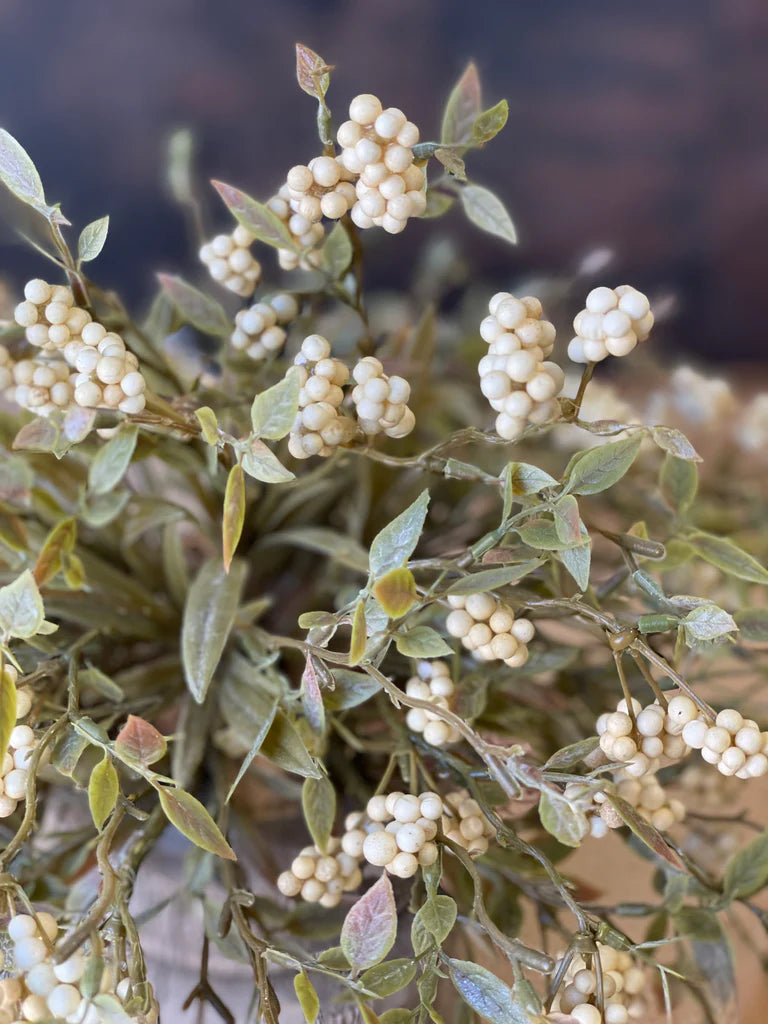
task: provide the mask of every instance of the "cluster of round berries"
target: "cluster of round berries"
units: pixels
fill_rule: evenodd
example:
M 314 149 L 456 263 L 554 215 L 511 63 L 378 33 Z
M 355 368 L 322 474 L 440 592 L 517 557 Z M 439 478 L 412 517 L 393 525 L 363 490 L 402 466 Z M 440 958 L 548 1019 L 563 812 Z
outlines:
M 493 827 L 483 814 L 479 805 L 470 795 L 468 790 L 462 789 L 448 793 L 444 799 L 445 808 L 442 820 L 442 829 L 446 837 L 465 849 L 473 857 L 479 856 L 487 852 L 490 840 L 496 835 Z
M 352 375 L 356 383 L 352 396 L 360 425 L 367 436 L 375 435 L 382 431 L 389 437 L 400 438 L 407 436 L 415 427 L 415 416 L 407 404 L 410 394 L 410 384 L 400 376 L 387 376 L 380 361 L 370 356 L 360 360 L 354 368 Z
M 447 663 L 442 661 L 421 661 L 418 666 L 418 675 L 412 677 L 407 681 L 405 689 L 407 695 L 432 703 L 438 707 L 449 709 L 449 700 L 455 689 Z M 457 742 L 461 735 L 455 727 L 443 721 L 434 713 L 422 708 L 410 708 L 406 716 L 406 724 L 411 731 L 423 734 L 424 740 L 432 746 L 440 747 Z
M 10 370 L 12 379 L 12 384 L 7 393 L 9 398 L 21 407 L 38 415 L 48 417 L 55 409 L 67 409 L 72 405 L 74 391 L 71 380 L 71 372 L 66 362 L 56 359 L 48 360 L 37 358 L 29 358 L 13 363 Z
M 79 951 L 61 963 L 55 963 L 50 949 L 58 935 L 58 924 L 53 916 L 44 912 L 37 912 L 37 921 L 30 914 L 15 915 L 8 924 L 8 934 L 13 944 L 13 964 L 6 967 L 14 973 L 0 982 L 0 1024 L 19 1024 L 44 1021 L 54 1018 L 72 1024 L 101 1024 L 105 1019 L 99 1007 L 82 994 L 80 986 L 88 965 L 88 956 L 85 950 Z M 106 966 L 102 974 L 99 993 L 113 995 L 123 1004 L 130 996 L 130 980 L 126 977 L 117 983 L 113 967 Z M 154 1005 L 148 1013 L 135 1017 L 121 1016 L 138 1024 L 156 1024 L 159 1018 L 158 1008 Z
M 16 323 L 25 328 L 25 337 L 30 344 L 45 351 L 51 352 L 64 349 L 69 342 L 80 338 L 83 328 L 93 320 L 88 311 L 76 305 L 70 288 L 60 285 L 52 285 L 40 279 L 31 279 L 24 288 L 25 299 L 15 307 L 14 316 Z
M 321 222 L 312 223 L 306 231 L 299 234 L 292 228 L 304 226 L 294 205 L 298 206 L 297 200 L 293 199 L 289 185 L 285 183 L 279 190 L 266 204 L 272 213 L 285 225 L 297 247 L 303 250 L 300 256 L 293 248 L 278 248 L 278 265 L 285 270 L 293 270 L 299 267 L 308 270 L 315 269 L 322 265 L 322 254 L 320 249 L 326 232 Z
M 587 296 L 585 309 L 578 313 L 573 322 L 575 335 L 568 347 L 568 354 L 571 360 L 578 363 L 600 362 L 610 355 L 625 356 L 648 337 L 654 322 L 654 318 L 647 296 L 628 285 L 621 285 L 614 289 L 603 286 L 593 289 Z
M 337 142 L 343 148 L 338 160 L 356 179 L 356 201 L 352 207 L 351 218 L 357 226 L 364 229 L 377 225 L 394 234 L 403 230 L 408 218 L 422 216 L 426 207 L 426 198 L 423 191 L 425 180 L 424 171 L 414 163 L 413 146 L 419 142 L 419 129 L 397 108 L 383 109 L 380 100 L 372 94 L 360 94 L 352 100 L 349 110 L 349 119 L 340 126 L 337 133 Z
M 647 984 L 645 971 L 637 965 L 628 952 L 616 950 L 607 945 L 597 943 L 603 985 L 604 1011 L 603 1015 L 594 1003 L 597 991 L 597 974 L 593 964 L 590 968 L 582 955 L 575 955 L 569 965 L 553 1006 L 555 1012 L 569 1014 L 579 1024 L 627 1024 L 631 1020 L 647 1018 L 647 1006 L 642 994 Z
M 756 722 L 750 719 L 745 719 L 737 709 L 724 709 L 717 714 L 714 726 L 699 717 L 689 719 L 682 729 L 682 737 L 689 747 L 700 750 L 702 758 L 708 763 L 716 766 L 722 775 L 744 779 L 763 776 L 768 772 L 768 732 L 761 732 Z
M 235 327 L 230 340 L 235 350 L 244 351 L 253 360 L 262 360 L 275 355 L 283 348 L 287 336 L 283 326 L 297 317 L 299 310 L 299 305 L 295 297 L 289 293 L 279 293 L 264 301 L 256 303 L 249 308 L 238 312 L 235 317 Z
M 656 775 L 645 775 L 638 778 L 627 776 L 625 772 L 620 771 L 614 774 L 617 795 L 626 801 L 647 821 L 660 831 L 667 831 L 675 824 L 683 821 L 686 813 L 685 806 L 681 801 L 669 797 Z M 621 828 L 625 823 L 604 792 L 600 791 L 587 798 L 586 810 L 591 834 L 594 838 L 603 838 L 609 830 Z M 578 800 L 580 791 L 585 787 L 578 783 L 569 783 L 565 790 L 565 797 Z
M 330 356 L 331 344 L 321 335 L 313 334 L 304 339 L 300 350 L 294 360 L 301 376 L 301 389 L 299 395 L 299 409 L 288 439 L 288 450 L 294 458 L 305 459 L 315 455 L 328 456 L 339 446 L 350 441 L 356 432 L 355 421 L 339 412 L 344 396 L 342 388 L 349 378 L 349 369 L 342 361 Z
M 8 750 L 3 753 L 0 768 L 0 818 L 6 818 L 14 813 L 19 802 L 25 799 L 28 779 L 28 760 L 37 745 L 33 731 L 29 726 L 19 724 L 14 727 L 10 733 Z M 26 717 L 32 707 L 32 698 L 30 692 L 23 688 L 18 690 L 16 695 L 17 705 L 16 712 L 18 721 Z M 18 675 L 11 665 L 6 665 L 2 671 L 15 683 Z
M 669 700 L 666 710 L 656 703 L 643 707 L 638 700 L 632 698 L 632 714 L 628 713 L 627 703 L 623 699 L 618 703 L 616 712 L 603 714 L 597 719 L 596 730 L 600 738 L 600 747 L 604 754 L 613 761 L 626 762 L 624 770 L 631 778 L 657 772 L 662 756 L 669 763 L 680 760 L 688 753 L 688 746 L 681 734 L 689 715 L 696 716 L 697 708 L 691 699 L 683 695 L 678 695 Z
M 145 391 L 146 382 L 138 367 L 138 361 L 135 355 L 127 350 L 122 338 L 114 332 L 108 332 L 100 323 L 92 322 L 83 327 L 81 339 L 71 341 L 64 350 L 65 358 L 77 370 L 71 379 L 74 386 L 74 398 L 77 405 L 90 408 L 105 407 L 132 414 L 140 412 L 146 405 Z
M 463 646 L 481 660 L 501 660 L 510 667 L 521 667 L 528 659 L 528 645 L 535 635 L 535 628 L 528 619 L 516 619 L 513 610 L 487 592 L 467 596 L 449 595 L 448 601 L 452 609 L 446 620 L 446 627 L 450 635 L 460 639 Z
M 356 198 L 353 176 L 337 157 L 323 155 L 313 159 L 306 165 L 296 165 L 289 170 L 286 179 L 289 206 L 293 212 L 288 225 L 292 235 L 300 239 L 303 248 L 315 244 L 307 232 L 324 217 L 334 220 L 341 219 L 352 207 Z
M 376 795 L 369 800 L 366 809 L 367 816 L 373 824 L 369 829 L 360 826 L 362 822 L 352 822 L 356 826 L 342 838 L 342 848 L 354 856 L 358 846 L 363 857 L 370 864 L 385 868 L 389 873 L 402 878 L 412 877 L 420 865 L 428 866 L 435 862 L 438 852 L 434 840 L 444 809 L 443 801 L 438 794 L 426 792 L 416 796 L 396 792 L 385 795 Z
M 256 238 L 243 225 L 239 225 L 229 234 L 219 234 L 199 249 L 199 256 L 213 280 L 240 297 L 247 298 L 253 294 L 261 277 L 261 266 L 250 251 L 250 247 Z
M 556 333 L 553 324 L 543 319 L 541 303 L 535 297 L 527 296 L 520 299 L 506 292 L 494 294 L 489 303 L 489 315 L 480 324 L 481 337 L 489 344 L 488 353 L 478 364 L 482 392 L 497 413 L 496 430 L 502 439 L 513 440 L 523 432 L 528 422 L 541 423 L 551 419 L 557 412 L 556 397 L 562 389 L 565 379 L 562 369 L 555 363 L 546 361 L 553 348 Z
M 316 846 L 308 846 L 293 860 L 290 869 L 280 874 L 277 880 L 277 887 L 282 894 L 291 897 L 301 896 L 307 902 L 317 903 L 326 908 L 332 908 L 338 905 L 343 893 L 357 889 L 362 880 L 358 857 L 353 856 L 341 850 L 341 841 L 337 838 L 330 838 L 327 853 L 323 854 Z

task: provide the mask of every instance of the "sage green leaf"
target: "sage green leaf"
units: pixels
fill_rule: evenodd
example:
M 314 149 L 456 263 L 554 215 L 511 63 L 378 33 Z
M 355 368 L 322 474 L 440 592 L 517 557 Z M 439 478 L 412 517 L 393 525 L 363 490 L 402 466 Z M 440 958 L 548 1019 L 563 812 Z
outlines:
M 470 143 L 474 125 L 481 112 L 482 103 L 481 88 L 478 72 L 474 62 L 470 62 L 451 92 L 444 111 L 441 132 L 441 142 L 448 145 Z
M 274 247 L 298 251 L 296 243 L 285 224 L 266 206 L 235 187 L 213 180 L 213 185 L 236 220 L 255 236 L 258 240 Z
M 302 788 L 302 807 L 305 822 L 315 844 L 321 852 L 325 853 L 334 824 L 336 813 L 336 792 L 330 780 L 325 776 L 317 778 L 309 777 L 305 779 Z
M 738 638 L 740 642 L 768 643 L 768 609 L 753 607 L 740 610 L 734 617 L 740 632 Z
M 231 333 L 232 327 L 230 320 L 220 304 L 189 284 L 179 276 L 158 273 L 158 279 L 164 292 L 184 319 L 202 332 L 216 336 L 227 336 Z
M 531 464 L 516 462 L 509 462 L 500 476 L 504 486 L 504 519 L 508 517 L 515 498 L 521 496 L 540 492 L 548 488 L 558 486 L 558 481 L 548 473 Z
M 365 970 L 384 959 L 394 943 L 397 929 L 397 912 L 392 887 L 388 875 L 384 872 L 377 882 L 361 896 L 348 912 L 342 925 L 340 941 L 342 949 L 354 971 Z
M 330 83 L 330 73 L 331 67 L 315 51 L 300 43 L 296 43 L 296 75 L 299 86 L 305 93 L 320 100 L 324 98 Z
M 513 994 L 510 988 L 489 970 L 472 962 L 450 958 L 446 958 L 446 964 L 451 981 L 462 998 L 474 1011 L 491 1024 L 529 1024 L 530 1019 L 527 1014 L 514 1004 Z
M 313 527 L 309 526 L 279 532 L 268 538 L 268 543 L 286 543 L 327 555 L 340 564 L 361 572 L 368 572 L 368 552 L 354 538 L 325 527 Z
M 138 429 L 135 425 L 122 425 L 118 431 L 97 453 L 89 467 L 88 476 L 88 486 L 91 493 L 98 495 L 106 494 L 113 490 L 123 477 L 129 466 L 137 443 Z
M 60 433 L 53 421 L 49 418 L 39 417 L 23 426 L 14 437 L 12 444 L 13 450 L 40 452 L 52 452 L 56 447 L 59 441 Z
M 265 697 L 266 709 L 262 717 L 255 736 L 252 741 L 251 746 L 239 769 L 237 774 L 227 794 L 225 802 L 228 803 L 256 756 L 260 752 L 265 739 L 270 732 L 277 712 L 278 704 L 278 698 L 275 696 L 270 699 Z M 280 739 L 275 738 L 273 750 L 283 750 L 287 745 L 282 728 Z M 253 702 L 251 706 L 254 711 L 255 709 Z M 279 746 L 282 741 L 283 747 Z
M 307 1024 L 314 1024 L 320 1011 L 320 1001 L 316 991 L 306 973 L 303 970 L 294 976 L 294 988 L 296 996 Z
M 172 196 L 176 202 L 185 205 L 192 205 L 195 201 L 192 170 L 194 147 L 194 138 L 192 132 L 186 128 L 179 128 L 172 132 L 168 140 L 166 170 L 166 180 Z
M 94 768 L 91 773 L 88 788 L 88 800 L 91 815 L 97 830 L 100 830 L 114 808 L 119 794 L 119 782 L 117 772 L 108 755 L 103 758 Z
M 236 856 L 207 810 L 197 799 L 183 789 L 156 786 L 162 808 L 170 823 L 183 835 L 195 845 L 224 859 L 237 860 Z
M 341 668 L 334 668 L 332 674 L 335 684 L 335 688 L 324 695 L 324 704 L 329 711 L 343 710 L 358 706 L 380 691 L 380 686 L 371 676 Z
M 212 558 L 204 564 L 189 589 L 183 615 L 181 642 L 182 663 L 187 687 L 197 702 L 202 703 L 222 654 L 235 618 L 247 572 L 246 563 L 234 561 L 228 574 L 219 558 Z
M 245 481 L 243 469 L 239 464 L 235 464 L 230 470 L 225 491 L 222 522 L 222 555 L 225 571 L 228 573 L 243 530 L 246 506 L 245 487 Z
M 544 564 L 544 559 L 532 559 L 524 562 L 508 566 L 484 570 L 465 576 L 451 584 L 446 593 L 453 595 L 468 595 L 496 590 L 506 585 L 516 582 L 531 573 Z
M 360 982 L 368 992 L 372 992 L 379 998 L 384 998 L 401 990 L 412 981 L 416 973 L 416 965 L 414 961 L 405 958 L 386 961 L 368 969 L 360 978 Z
M 552 509 L 556 533 L 560 540 L 569 545 L 580 543 L 582 533 L 582 527 L 577 500 L 571 494 L 566 494 L 552 505 Z
M 322 737 L 325 731 L 325 709 L 318 679 L 318 671 L 327 673 L 327 685 L 332 684 L 332 679 L 321 662 L 315 662 L 311 654 L 307 654 L 305 668 L 302 677 L 301 693 L 302 705 L 305 717 L 312 730 L 318 737 Z
M 586 591 L 589 586 L 589 580 L 591 564 L 591 540 L 584 544 L 562 550 L 556 556 L 562 563 L 576 583 L 582 593 Z
M 613 794 L 607 793 L 608 798 L 624 822 L 628 825 L 630 829 L 651 851 L 664 860 L 676 870 L 685 872 L 685 868 L 679 857 L 663 838 L 662 834 L 642 818 L 635 809 L 628 802 Z
M 755 559 L 730 540 L 701 531 L 697 531 L 685 538 L 698 554 L 707 561 L 728 574 L 747 581 L 762 584 L 768 584 L 768 571 Z
M 515 528 L 522 541 L 529 547 L 536 549 L 548 551 L 559 551 L 571 545 L 560 538 L 554 521 L 549 519 L 537 518 Z
M 419 658 L 431 658 L 440 657 L 452 653 L 452 649 L 434 629 L 426 626 L 418 626 L 406 632 L 396 634 L 395 639 L 397 650 L 405 656 Z
M 15 683 L 10 672 L 3 666 L 0 676 L 0 751 L 7 752 L 8 748 L 10 735 L 16 724 L 17 704 L 17 692 Z
M 68 725 L 54 746 L 52 757 L 52 765 L 58 772 L 69 777 L 73 778 L 80 759 L 86 748 L 90 746 L 89 740 L 80 732 Z
M 550 790 L 544 790 L 541 794 L 539 805 L 539 817 L 544 828 L 560 842 L 564 845 L 571 847 L 578 847 L 589 830 L 587 819 L 583 810 L 570 801 Z
M 488 189 L 478 185 L 470 184 L 462 187 L 460 197 L 464 211 L 470 221 L 483 230 L 504 239 L 512 244 L 516 244 L 517 238 L 515 227 L 506 209 L 500 199 Z
M 694 462 L 682 459 L 668 453 L 662 464 L 659 480 L 661 490 L 664 497 L 671 508 L 683 514 L 689 509 L 695 498 L 698 488 L 698 471 Z
M 429 189 L 426 194 L 427 204 L 425 211 L 422 215 L 422 219 L 427 219 L 440 217 L 450 209 L 455 203 L 455 197 L 449 195 L 435 189 Z
M 260 753 L 284 770 L 306 777 L 320 778 L 322 774 L 309 752 L 295 727 L 284 713 L 278 709 L 275 714 L 274 719 L 261 745 Z
M 692 646 L 698 641 L 712 641 L 737 630 L 738 626 L 731 615 L 723 609 L 714 604 L 707 603 L 700 605 L 692 610 L 682 619 L 681 624 L 688 646 Z
M 428 899 L 419 909 L 413 919 L 411 930 L 411 940 L 415 955 L 420 956 L 434 946 L 440 947 L 453 928 L 457 917 L 457 906 L 452 897 L 445 895 L 437 895 Z
M 563 748 L 551 756 L 545 764 L 543 770 L 566 772 L 584 760 L 583 759 L 597 748 L 599 744 L 599 738 L 594 735 L 584 740 L 578 741 Z
M 723 893 L 729 901 L 751 897 L 768 883 L 768 831 L 765 831 L 750 842 L 733 856 L 726 866 L 723 884 Z
M 288 434 L 296 417 L 299 402 L 300 378 L 296 368 L 291 368 L 283 379 L 273 386 L 255 397 L 251 409 L 251 421 L 255 437 L 271 440 L 279 440 Z
M 496 136 L 504 127 L 508 118 L 508 104 L 506 100 L 502 100 L 481 114 L 476 119 L 472 129 L 471 142 L 473 146 L 481 146 Z
M 164 736 L 150 723 L 141 718 L 134 715 L 129 715 L 125 724 L 116 737 L 114 747 L 116 755 L 123 759 L 136 762 L 144 766 L 152 765 L 164 757 L 167 750 L 167 744 Z
M 416 548 L 423 528 L 429 503 L 429 492 L 425 489 L 411 505 L 380 531 L 371 544 L 369 558 L 370 571 L 374 577 L 378 577 L 392 569 L 402 567 Z
M 47 216 L 48 212 L 42 183 L 34 163 L 24 149 L 13 136 L 4 129 L 0 129 L 0 179 L 10 192 L 23 202 Z
M 566 484 L 569 491 L 584 495 L 596 494 L 610 488 L 622 478 L 630 468 L 637 457 L 644 434 L 639 432 L 627 438 L 589 449 L 573 460 Z
M 11 583 L 0 589 L 0 632 L 6 636 L 27 639 L 39 632 L 44 620 L 44 612 L 43 603 L 33 575 L 30 570 L 25 570 Z
M 674 457 L 684 460 L 696 462 L 704 461 L 686 436 L 679 430 L 665 426 L 654 426 L 651 431 L 651 435 L 657 446 Z
M 269 483 L 285 483 L 294 479 L 295 475 L 282 464 L 264 442 L 256 438 L 252 438 L 240 451 L 242 468 L 250 476 L 262 482 Z
M 88 224 L 81 232 L 78 241 L 78 258 L 81 263 L 93 260 L 100 254 L 106 241 L 109 227 L 109 216 L 107 215 Z
M 328 235 L 321 250 L 323 265 L 333 280 L 339 280 L 347 271 L 351 263 L 353 255 L 352 244 L 348 233 L 343 223 L 338 221 Z

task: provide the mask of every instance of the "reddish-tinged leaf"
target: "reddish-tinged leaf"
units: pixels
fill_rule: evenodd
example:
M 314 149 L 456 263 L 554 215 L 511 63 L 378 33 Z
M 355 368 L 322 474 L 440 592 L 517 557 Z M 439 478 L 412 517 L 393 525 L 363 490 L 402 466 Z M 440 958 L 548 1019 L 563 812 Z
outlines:
M 296 72 L 298 84 L 303 91 L 319 100 L 323 99 L 327 91 L 330 80 L 329 72 L 333 69 L 315 51 L 300 43 L 296 43 Z
M 115 751 L 117 755 L 140 763 L 144 765 L 150 765 L 161 759 L 165 755 L 167 747 L 165 739 L 157 729 L 145 720 L 133 715 L 129 715 L 126 723 L 115 740 Z
M 233 186 L 213 179 L 213 185 L 234 217 L 259 240 L 275 247 L 296 250 L 296 243 L 284 223 L 267 207 Z
M 43 586 L 56 576 L 62 567 L 62 555 L 69 555 L 73 551 L 77 533 L 76 521 L 72 518 L 67 518 L 59 523 L 49 534 L 43 546 L 34 569 L 35 580 L 39 587 Z
M 392 887 L 388 875 L 382 874 L 381 878 L 351 907 L 341 929 L 341 948 L 350 963 L 357 972 L 382 961 L 394 943 L 397 929 L 397 914 Z
M 313 731 L 320 736 L 323 732 L 325 727 L 325 712 L 322 694 L 319 685 L 314 663 L 311 655 L 307 655 L 305 668 L 302 678 L 302 704 L 305 716 Z
M 445 144 L 457 144 L 468 143 L 472 136 L 473 126 L 482 109 L 481 87 L 477 68 L 474 62 L 470 62 L 449 96 L 444 113 L 441 134 L 441 142 Z

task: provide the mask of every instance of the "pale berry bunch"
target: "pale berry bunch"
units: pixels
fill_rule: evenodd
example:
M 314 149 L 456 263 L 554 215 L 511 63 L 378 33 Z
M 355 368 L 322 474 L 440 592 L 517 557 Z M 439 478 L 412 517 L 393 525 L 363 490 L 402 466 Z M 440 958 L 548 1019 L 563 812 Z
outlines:
M 442 661 L 420 661 L 418 667 L 418 675 L 412 677 L 407 681 L 405 689 L 407 695 L 432 703 L 437 707 L 449 709 L 449 701 L 455 690 L 448 664 Z M 461 735 L 455 727 L 441 720 L 437 714 L 422 708 L 410 708 L 406 716 L 406 724 L 411 731 L 423 734 L 424 741 L 433 746 L 439 747 L 457 742 Z
M 238 311 L 235 317 L 235 328 L 230 338 L 232 346 L 239 351 L 244 351 L 252 360 L 263 360 L 280 352 L 285 344 L 287 335 L 284 326 L 296 318 L 299 311 L 299 304 L 295 297 L 289 293 L 279 293 L 263 301 L 253 304 L 250 308 Z
M 71 378 L 74 389 L 74 401 L 79 406 L 89 408 L 109 408 L 132 414 L 141 412 L 146 404 L 146 382 L 138 366 L 137 357 L 127 349 L 121 336 L 95 321 L 84 326 L 79 339 L 73 339 L 63 350 L 67 361 L 76 371 Z
M 35 357 L 16 361 L 11 368 L 12 384 L 6 393 L 17 405 L 40 416 L 48 417 L 55 409 L 67 409 L 72 405 L 74 397 L 74 389 L 71 378 L 71 369 L 64 360 L 54 359 L 47 360 Z
M 412 877 L 420 865 L 429 866 L 437 860 L 438 850 L 434 841 L 444 809 L 443 801 L 438 794 L 426 792 L 416 796 L 395 792 L 387 795 L 376 795 L 369 800 L 366 809 L 367 816 L 374 825 L 371 831 L 363 832 L 361 851 L 365 860 L 372 865 L 385 868 L 389 873 L 402 878 Z M 351 847 L 351 843 L 346 843 L 343 848 Z
M 646 340 L 653 326 L 654 318 L 648 298 L 641 292 L 628 285 L 621 285 L 614 289 L 603 286 L 593 289 L 588 295 L 585 304 L 586 308 L 577 314 L 573 322 L 575 335 L 568 346 L 568 354 L 571 360 L 578 363 L 600 362 L 610 355 L 619 357 L 628 355 L 638 343 Z
M 299 897 L 308 902 L 317 903 L 326 908 L 332 908 L 338 905 L 344 892 L 352 891 L 358 888 L 362 880 L 358 857 L 352 856 L 342 850 L 340 840 L 334 837 L 329 840 L 325 854 L 314 845 L 304 848 L 293 861 L 290 868 L 278 876 L 277 887 L 284 896 Z
M 610 946 L 597 942 L 597 955 L 600 959 L 603 989 L 604 1009 L 602 1015 L 596 1004 L 598 983 L 594 962 L 588 968 L 586 959 L 577 953 L 571 960 L 560 988 L 553 1004 L 553 1012 L 569 1014 L 579 1024 L 627 1024 L 632 1020 L 647 1019 L 648 1009 L 643 993 L 648 986 L 646 972 L 635 961 L 629 952 L 616 950 Z
M 3 752 L 0 768 L 0 818 L 6 818 L 14 813 L 19 803 L 25 799 L 28 780 L 28 761 L 37 744 L 33 731 L 28 725 L 18 724 L 11 730 L 8 749 Z M 32 704 L 32 697 L 28 690 L 21 688 L 16 693 L 16 714 L 18 723 L 29 714 Z M 15 685 L 17 677 L 15 669 L 9 665 L 4 665 L 3 672 Z
M 447 794 L 444 799 L 445 808 L 441 823 L 443 832 L 447 838 L 463 848 L 473 857 L 481 856 L 487 852 L 490 840 L 496 836 L 495 829 L 484 815 L 478 803 L 472 799 L 468 790 L 462 789 Z
M 219 234 L 199 249 L 199 258 L 207 268 L 212 279 L 228 290 L 243 298 L 248 298 L 253 294 L 261 278 L 261 266 L 250 251 L 250 247 L 255 240 L 255 236 L 242 225 L 237 225 L 230 234 Z
M 521 667 L 528 659 L 528 645 L 535 635 L 533 623 L 526 619 L 516 619 L 513 610 L 491 594 L 480 593 L 467 596 L 449 595 L 447 599 L 452 609 L 446 620 L 446 627 L 450 635 L 460 639 L 463 646 L 481 660 L 501 660 L 510 667 Z
M 356 197 L 353 176 L 340 160 L 333 156 L 322 155 L 314 158 L 306 165 L 296 165 L 289 170 L 286 179 L 288 202 L 292 212 L 288 224 L 291 234 L 299 238 L 304 237 L 314 224 L 320 222 L 323 217 L 334 220 L 340 219 L 353 207 Z M 307 238 L 308 244 L 314 244 Z
M 81 992 L 91 958 L 85 947 L 60 963 L 55 962 L 51 948 L 58 937 L 59 927 L 55 917 L 45 912 L 38 912 L 36 916 L 19 914 L 11 918 L 7 930 L 13 946 L 11 962 L 2 965 L 12 975 L 0 981 L 0 1024 L 17 1024 L 46 1021 L 53 1019 L 71 1024 L 102 1024 L 107 1018 L 92 997 Z M 139 1024 L 156 1024 L 159 1018 L 158 1008 L 154 1004 L 148 1013 L 129 1017 L 122 1008 L 130 997 L 130 980 L 125 978 L 118 982 L 114 967 L 105 964 L 102 971 L 98 994 L 113 996 L 121 1019 Z
M 625 699 L 620 700 L 615 712 L 601 714 L 597 721 L 596 730 L 600 739 L 600 748 L 610 760 L 625 763 L 625 770 L 629 776 L 634 777 L 655 773 L 660 766 L 662 757 L 667 764 L 680 760 L 688 753 L 688 746 L 682 736 L 684 721 L 690 715 L 696 716 L 697 708 L 693 701 L 683 695 L 678 695 L 669 700 L 666 710 L 657 702 L 643 707 L 637 699 L 632 699 L 631 715 Z
M 524 431 L 527 423 L 543 423 L 554 417 L 559 409 L 555 397 L 561 392 L 565 379 L 562 369 L 555 363 L 546 361 L 554 346 L 555 328 L 549 321 L 543 320 L 541 303 L 534 297 L 517 298 L 506 292 L 494 294 L 489 303 L 489 314 L 480 324 L 480 334 L 489 345 L 488 355 L 482 357 L 478 365 L 482 392 L 498 415 L 495 424 L 497 433 L 505 440 L 514 440 Z
M 370 93 L 355 96 L 350 105 L 349 118 L 338 128 L 337 141 L 341 148 L 339 161 L 355 178 L 356 201 L 351 210 L 352 221 L 362 229 L 378 226 L 395 235 L 403 230 L 409 218 L 422 216 L 426 208 L 425 177 L 423 169 L 416 165 L 412 148 L 419 142 L 419 129 L 396 107 L 383 109 L 379 99 Z
M 629 776 L 622 770 L 614 774 L 617 795 L 627 801 L 641 816 L 658 830 L 663 832 L 668 830 L 685 819 L 686 811 L 685 805 L 678 799 L 670 797 L 656 775 L 645 775 L 638 778 Z
M 316 333 L 304 339 L 301 348 L 294 361 L 300 375 L 299 409 L 288 439 L 288 448 L 294 458 L 305 459 L 315 455 L 328 456 L 339 446 L 349 442 L 355 435 L 357 428 L 353 420 L 339 411 L 344 398 L 343 386 L 349 380 L 349 369 L 342 361 L 330 356 L 331 346 L 327 339 Z
M 761 732 L 756 722 L 744 718 L 737 709 L 724 709 L 717 714 L 714 725 L 698 717 L 689 720 L 682 729 L 682 737 L 689 746 L 700 751 L 702 757 L 706 762 L 715 766 L 722 775 L 746 779 L 765 775 L 768 771 L 768 732 Z
M 290 234 L 296 247 L 302 250 L 301 254 L 290 248 L 281 248 L 277 250 L 279 266 L 285 270 L 293 270 L 299 268 L 309 270 L 319 268 L 322 263 L 322 254 L 320 250 L 325 234 L 324 225 L 319 222 L 307 223 L 306 230 L 298 232 L 293 228 L 304 228 L 306 219 L 298 213 L 298 201 L 292 197 L 292 190 L 286 182 L 266 204 L 272 213 L 283 223 Z
M 13 358 L 5 345 L 0 344 L 0 394 L 6 391 L 15 384 L 13 372 L 15 362 Z
M 410 386 L 404 378 L 395 375 L 387 376 L 380 361 L 374 357 L 368 356 L 361 359 L 353 369 L 352 375 L 356 383 L 352 395 L 359 423 L 365 434 L 371 437 L 383 431 L 388 437 L 399 438 L 407 436 L 415 427 L 415 416 L 407 404 L 410 394 Z
M 60 351 L 71 341 L 79 338 L 84 327 L 92 321 L 91 313 L 75 304 L 73 292 L 66 286 L 50 284 L 42 279 L 32 279 L 25 285 L 24 292 L 25 299 L 15 307 L 14 316 L 16 323 L 25 328 L 25 337 L 30 344 L 47 352 Z

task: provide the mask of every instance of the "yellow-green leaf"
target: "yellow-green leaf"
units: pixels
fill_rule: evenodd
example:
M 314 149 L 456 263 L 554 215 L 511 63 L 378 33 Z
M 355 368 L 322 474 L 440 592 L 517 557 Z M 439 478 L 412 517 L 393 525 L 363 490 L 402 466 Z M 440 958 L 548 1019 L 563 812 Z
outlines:
M 231 332 L 231 323 L 226 313 L 219 303 L 204 294 L 177 275 L 158 273 L 158 279 L 163 290 L 183 318 L 202 332 L 217 336 L 225 336 Z
M 72 518 L 67 518 L 58 523 L 49 534 L 45 541 L 34 568 L 34 577 L 38 586 L 43 586 L 56 576 L 61 571 L 63 562 L 62 557 L 69 555 L 73 552 L 77 533 L 76 521 Z
M 218 423 L 215 412 L 207 405 L 195 410 L 195 415 L 199 422 L 204 440 L 211 445 L 215 445 L 219 442 Z
M 90 812 L 96 828 L 100 830 L 114 808 L 119 794 L 119 785 L 118 774 L 107 754 L 92 770 L 88 787 L 88 797 Z
M 91 494 L 102 495 L 111 492 L 121 479 L 127 470 L 135 449 L 138 435 L 138 428 L 133 425 L 123 425 L 117 434 L 100 449 L 90 465 L 88 475 L 88 487 Z
M 416 583 L 412 572 L 405 567 L 391 570 L 378 580 L 373 587 L 373 595 L 389 618 L 399 618 L 407 613 L 417 601 Z
M 364 600 L 359 600 L 356 606 L 352 626 L 352 631 L 349 656 L 349 664 L 352 666 L 359 664 L 363 657 L 365 652 L 367 640 L 366 620 L 365 613 Z
M 222 537 L 223 559 L 225 571 L 229 573 L 231 563 L 242 533 L 246 508 L 245 487 L 245 476 L 241 466 L 237 464 L 231 468 L 228 478 L 225 493 L 222 524 Z
M 7 668 L 3 665 L 0 675 L 0 749 L 4 754 L 8 749 L 9 737 L 16 723 L 17 698 L 15 682 Z
M 198 847 L 225 859 L 236 860 L 236 856 L 207 810 L 196 798 L 182 789 L 174 788 L 158 787 L 158 794 L 163 811 L 171 824 L 183 835 Z
M 294 976 L 294 986 L 295 992 L 305 1018 L 307 1024 L 314 1024 L 318 1016 L 320 1009 L 320 1002 L 316 991 L 310 980 L 304 971 L 302 971 Z

